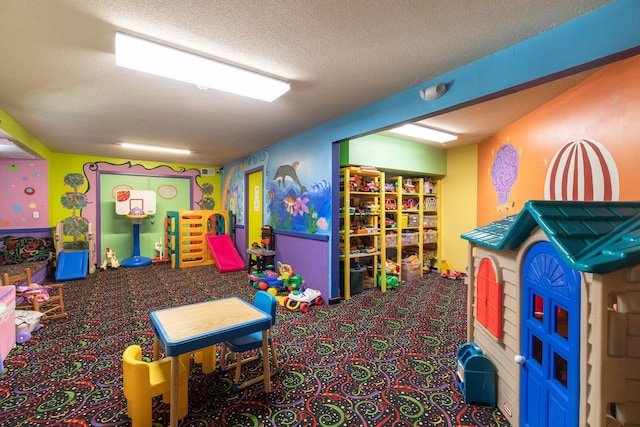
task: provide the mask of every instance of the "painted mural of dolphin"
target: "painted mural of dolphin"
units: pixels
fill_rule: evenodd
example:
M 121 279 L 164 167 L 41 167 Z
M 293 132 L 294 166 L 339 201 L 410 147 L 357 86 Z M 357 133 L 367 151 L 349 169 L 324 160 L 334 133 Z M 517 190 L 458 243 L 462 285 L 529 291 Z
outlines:
M 296 161 L 290 165 L 282 165 L 277 168 L 273 181 L 278 181 L 279 188 L 286 187 L 286 181 L 292 181 L 300 187 L 300 192 L 301 194 L 307 191 L 307 188 L 301 184 L 297 175 L 296 169 L 299 163 Z

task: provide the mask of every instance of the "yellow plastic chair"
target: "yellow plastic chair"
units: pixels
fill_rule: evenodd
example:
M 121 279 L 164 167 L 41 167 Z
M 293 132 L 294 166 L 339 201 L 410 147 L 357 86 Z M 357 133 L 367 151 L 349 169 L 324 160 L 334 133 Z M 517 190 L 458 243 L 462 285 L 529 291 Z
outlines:
M 147 363 L 142 360 L 142 348 L 137 345 L 131 345 L 124 350 L 122 358 L 123 362 L 123 382 L 124 394 L 127 400 L 127 413 L 132 422 L 132 427 L 148 427 L 152 425 L 152 397 L 163 395 L 163 402 L 174 404 L 170 402 L 171 378 L 171 358 L 166 358 Z M 189 371 L 180 360 L 178 393 L 179 399 L 178 419 L 184 418 L 188 412 L 188 387 Z
M 216 368 L 216 356 L 217 346 L 214 345 L 197 351 L 193 353 L 194 357 L 194 362 L 202 365 L 202 372 L 206 374 L 212 373 Z

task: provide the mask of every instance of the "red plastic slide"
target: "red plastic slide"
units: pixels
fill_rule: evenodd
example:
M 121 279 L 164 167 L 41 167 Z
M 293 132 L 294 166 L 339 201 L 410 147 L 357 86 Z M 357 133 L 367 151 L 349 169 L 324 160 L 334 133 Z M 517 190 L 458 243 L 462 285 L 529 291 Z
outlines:
M 219 271 L 222 273 L 242 270 L 246 268 L 244 261 L 236 249 L 233 242 L 228 234 L 216 235 L 210 234 L 212 235 L 206 235 L 206 240 Z

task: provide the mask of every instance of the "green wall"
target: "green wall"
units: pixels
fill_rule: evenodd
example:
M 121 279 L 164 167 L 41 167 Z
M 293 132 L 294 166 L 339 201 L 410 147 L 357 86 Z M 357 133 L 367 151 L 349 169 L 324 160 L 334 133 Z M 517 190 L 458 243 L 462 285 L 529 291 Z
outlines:
M 447 175 L 447 153 L 445 149 L 429 146 L 415 142 L 374 134 L 343 142 L 340 147 L 341 166 L 350 165 L 361 165 L 374 166 L 380 169 L 402 173 L 410 173 L 425 174 L 437 177 L 441 177 Z
M 70 173 L 78 173 L 83 174 L 83 168 L 86 163 L 101 162 L 106 162 L 117 165 L 130 163 L 132 165 L 141 165 L 147 170 L 162 166 L 166 166 L 177 172 L 182 170 L 195 169 L 199 170 L 203 167 L 215 167 L 198 165 L 131 160 L 127 159 L 97 157 L 71 154 L 55 153 L 51 153 L 49 161 L 49 203 L 50 207 L 49 216 L 50 225 L 54 226 L 63 219 L 69 216 L 70 211 L 61 205 L 60 198 L 66 192 L 71 191 L 70 187 L 64 184 L 64 177 Z M 213 176 L 201 176 L 197 178 L 198 185 L 202 186 L 203 183 L 212 183 L 214 191 L 211 196 L 216 200 L 217 206 L 221 206 L 220 197 L 220 175 L 217 174 Z M 88 184 L 86 181 L 84 186 L 78 189 L 79 192 L 85 192 L 88 188 Z

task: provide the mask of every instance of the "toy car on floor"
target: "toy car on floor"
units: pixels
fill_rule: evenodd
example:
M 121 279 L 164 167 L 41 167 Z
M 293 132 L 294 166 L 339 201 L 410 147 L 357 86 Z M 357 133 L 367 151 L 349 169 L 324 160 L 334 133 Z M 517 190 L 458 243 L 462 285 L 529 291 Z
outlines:
M 37 331 L 41 327 L 40 320 L 44 315 L 40 312 L 28 310 L 16 310 L 15 313 L 16 335 L 16 343 L 23 343 L 30 340 L 33 332 Z
M 284 300 L 284 306 L 288 309 L 294 311 L 298 310 L 303 313 L 308 312 L 310 306 L 315 305 L 322 305 L 323 301 L 320 291 L 308 288 L 303 291 L 292 291 Z

